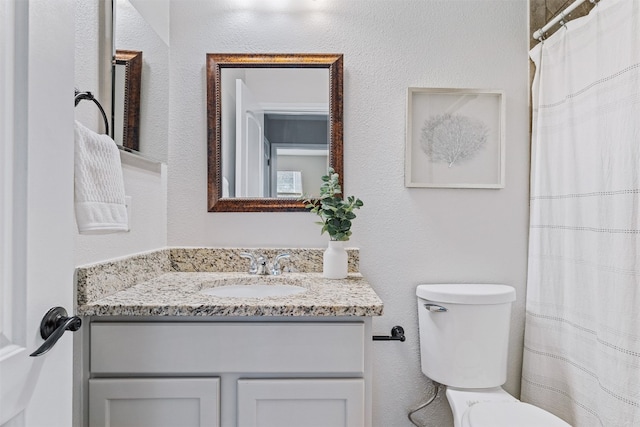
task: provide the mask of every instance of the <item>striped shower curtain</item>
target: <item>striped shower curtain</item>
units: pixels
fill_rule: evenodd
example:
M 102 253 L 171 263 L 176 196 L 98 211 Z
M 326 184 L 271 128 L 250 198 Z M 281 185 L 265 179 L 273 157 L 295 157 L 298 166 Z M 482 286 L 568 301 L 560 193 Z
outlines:
M 603 426 L 609 427 L 640 426 L 640 0 L 602 0 L 587 16 L 570 22 L 529 53 L 537 68 L 532 89 L 533 107 L 530 238 L 524 357 L 522 380 L 522 400 L 544 408 L 578 427 Z

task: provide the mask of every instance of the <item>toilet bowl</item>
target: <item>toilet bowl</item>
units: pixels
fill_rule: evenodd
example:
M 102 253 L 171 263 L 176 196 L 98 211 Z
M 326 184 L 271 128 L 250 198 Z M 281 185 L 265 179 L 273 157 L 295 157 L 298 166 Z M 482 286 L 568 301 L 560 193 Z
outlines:
M 455 427 L 570 427 L 570 425 L 554 415 L 535 406 L 527 403 L 521 402 L 513 397 L 500 387 L 488 389 L 471 390 L 447 388 L 446 395 L 453 414 Z
M 515 298 L 515 291 L 511 286 L 488 284 L 435 284 L 418 286 L 416 292 L 418 303 L 420 339 L 421 365 L 423 373 L 432 380 L 446 386 L 446 396 L 452 410 L 455 427 L 572 427 L 551 413 L 527 403 L 521 402 L 500 387 L 506 382 L 507 355 L 511 305 Z

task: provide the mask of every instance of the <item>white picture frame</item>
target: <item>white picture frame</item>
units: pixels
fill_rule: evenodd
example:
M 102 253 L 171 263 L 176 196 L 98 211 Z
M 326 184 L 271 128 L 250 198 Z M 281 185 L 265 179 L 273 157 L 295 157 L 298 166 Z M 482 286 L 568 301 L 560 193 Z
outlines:
M 302 171 L 282 171 L 278 170 L 276 173 L 277 179 L 277 183 L 276 187 L 277 193 L 277 197 L 301 197 L 303 194 L 302 175 Z
M 409 87 L 407 93 L 407 112 L 405 158 L 405 187 L 441 188 L 476 188 L 499 189 L 505 187 L 505 96 L 502 90 L 434 88 L 423 88 Z

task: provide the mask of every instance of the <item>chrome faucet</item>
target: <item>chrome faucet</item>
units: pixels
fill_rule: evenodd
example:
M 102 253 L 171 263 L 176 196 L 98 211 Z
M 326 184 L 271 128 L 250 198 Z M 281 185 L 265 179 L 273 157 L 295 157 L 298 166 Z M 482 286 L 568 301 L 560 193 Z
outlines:
M 268 259 L 261 255 L 255 256 L 254 254 L 247 252 L 243 252 L 239 254 L 241 258 L 246 258 L 250 260 L 249 274 L 264 275 L 279 275 L 282 273 L 280 264 L 280 260 L 285 258 L 289 258 L 291 254 L 285 253 L 277 255 L 274 260 L 270 270 L 268 267 Z
M 290 258 L 290 254 L 288 253 L 281 253 L 276 256 L 273 263 L 271 270 L 271 275 L 279 275 L 282 273 L 280 264 L 280 260 L 283 259 Z
M 269 272 L 267 264 L 267 260 L 264 256 L 260 255 L 261 256 L 258 256 L 256 260 L 257 268 L 256 274 L 259 275 L 269 275 Z

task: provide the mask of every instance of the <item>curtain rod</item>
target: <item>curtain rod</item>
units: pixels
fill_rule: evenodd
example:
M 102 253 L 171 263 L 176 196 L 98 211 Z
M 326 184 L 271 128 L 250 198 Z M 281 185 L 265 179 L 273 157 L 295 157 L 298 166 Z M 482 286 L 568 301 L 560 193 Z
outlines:
M 580 0 L 576 0 L 570 5 L 565 9 L 553 18 L 545 25 L 533 33 L 533 38 L 542 41 L 546 32 L 556 24 L 565 20 L 570 13 L 587 0 Z M 596 3 L 596 0 L 588 0 L 588 1 L 592 3 Z

